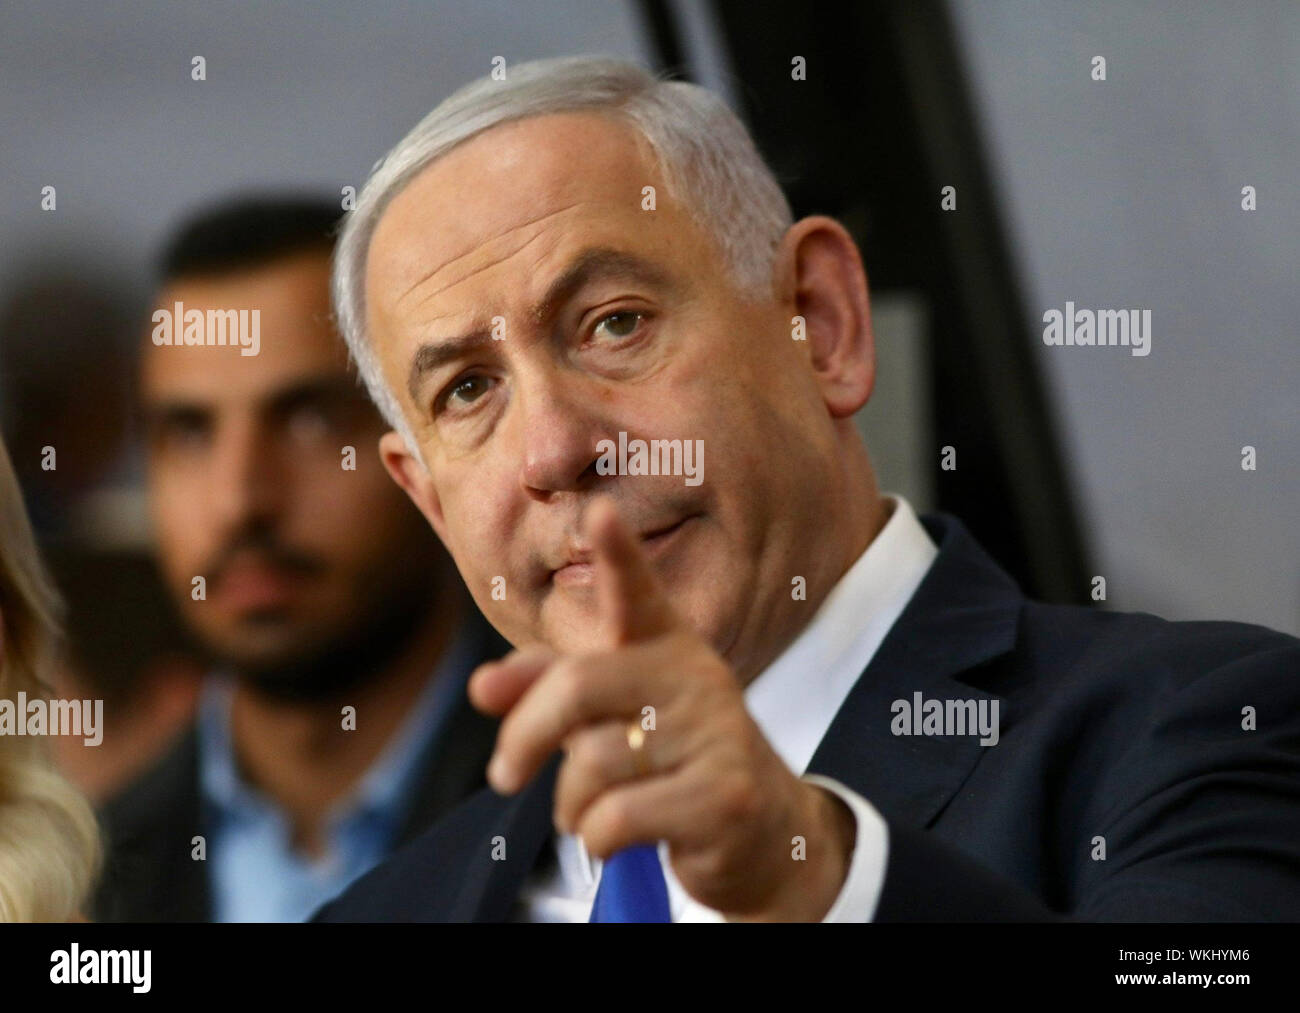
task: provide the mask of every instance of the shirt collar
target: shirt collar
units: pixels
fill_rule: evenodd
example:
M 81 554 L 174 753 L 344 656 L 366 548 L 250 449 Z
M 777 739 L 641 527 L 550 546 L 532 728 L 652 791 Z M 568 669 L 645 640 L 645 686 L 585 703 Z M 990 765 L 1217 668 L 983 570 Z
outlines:
M 745 690 L 746 706 L 773 748 L 796 774 L 803 774 L 842 703 L 922 581 L 938 552 L 906 498 L 889 494 L 883 498 L 891 513 L 882 529 L 831 590 L 800 634 Z
M 203 682 L 198 703 L 196 727 L 200 785 L 205 799 L 223 813 L 230 815 L 249 810 L 258 803 L 258 799 L 239 777 L 235 766 L 230 728 L 230 713 L 233 688 L 232 677 L 227 672 L 214 672 Z

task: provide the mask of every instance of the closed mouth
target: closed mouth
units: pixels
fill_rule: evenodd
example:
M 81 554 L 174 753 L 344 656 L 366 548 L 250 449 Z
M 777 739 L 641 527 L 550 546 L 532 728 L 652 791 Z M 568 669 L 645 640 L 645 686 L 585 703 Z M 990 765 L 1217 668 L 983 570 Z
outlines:
M 683 518 L 670 525 L 644 533 L 640 537 L 641 543 L 649 553 L 653 553 L 661 546 L 665 544 L 692 519 L 697 516 L 693 514 Z M 551 582 L 561 575 L 564 575 L 563 582 L 589 583 L 594 573 L 594 564 L 588 560 L 571 562 L 553 571 L 550 575 Z

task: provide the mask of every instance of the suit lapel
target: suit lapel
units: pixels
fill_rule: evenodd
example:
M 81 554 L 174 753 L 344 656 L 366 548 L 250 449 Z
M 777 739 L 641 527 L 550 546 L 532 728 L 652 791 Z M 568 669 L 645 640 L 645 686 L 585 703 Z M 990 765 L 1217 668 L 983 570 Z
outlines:
M 445 916 L 455 922 L 500 922 L 508 919 L 512 906 L 552 832 L 551 801 L 560 758 L 558 753 L 521 792 L 512 797 L 497 796 L 486 787 L 485 769 L 494 747 L 499 723 L 477 712 L 463 692 L 459 704 L 442 740 L 432 752 L 422 787 L 402 832 L 402 841 L 412 839 L 477 789 L 493 794 L 494 803 L 481 831 L 466 845 L 477 850 L 464 861 L 465 876 Z M 481 620 L 479 660 L 499 659 L 512 648 L 485 620 Z M 499 836 L 505 841 L 505 860 L 493 860 L 493 839 Z
M 426 749 L 422 770 L 409 809 L 396 838 L 397 846 L 408 843 L 435 823 L 441 815 L 485 785 L 485 770 L 495 742 L 497 722 L 479 714 L 466 700 L 458 704 L 443 734 Z
M 479 837 L 468 845 L 479 850 L 464 862 L 465 880 L 448 913 L 449 920 L 457 922 L 506 922 L 527 878 L 535 867 L 542 849 L 554 832 L 551 817 L 553 792 L 562 754 L 557 752 L 527 786 L 517 795 L 502 800 L 494 815 L 487 820 Z M 493 860 L 494 838 L 503 838 L 505 849 L 504 860 Z
M 211 901 L 206 862 L 191 860 L 192 836 L 206 833 L 198 786 L 197 736 L 192 725 L 160 762 L 112 801 L 100 814 L 109 846 L 106 865 L 94 904 L 95 921 L 168 921 L 201 922 L 212 920 Z
M 895 736 L 891 730 L 894 700 L 913 702 L 917 691 L 926 699 L 994 700 L 998 698 L 969 684 L 962 675 L 1009 652 L 1015 644 L 1018 619 L 1023 596 L 1013 580 L 981 549 L 959 520 L 941 513 L 921 519 L 940 550 L 924 580 L 847 697 L 810 762 L 809 772 L 834 778 L 870 801 L 886 818 L 919 828 L 927 827 L 958 790 L 984 753 L 978 736 Z
M 208 835 L 210 823 L 204 818 L 202 794 L 199 788 L 197 735 L 192 731 L 183 739 L 179 783 L 167 815 L 167 829 L 162 836 L 168 845 L 158 857 L 158 868 L 170 871 L 158 878 L 156 910 L 172 910 L 177 921 L 212 921 L 213 909 L 207 862 L 192 860 L 194 826 L 202 827 L 201 833 Z

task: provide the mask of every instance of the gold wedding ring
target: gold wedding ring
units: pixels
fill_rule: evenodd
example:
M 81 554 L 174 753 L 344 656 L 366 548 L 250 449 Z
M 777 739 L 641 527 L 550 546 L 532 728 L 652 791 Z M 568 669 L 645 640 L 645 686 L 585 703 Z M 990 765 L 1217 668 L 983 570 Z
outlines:
M 628 725 L 626 737 L 632 754 L 636 771 L 639 776 L 647 776 L 651 771 L 648 755 L 645 749 L 646 732 L 638 721 L 634 721 Z

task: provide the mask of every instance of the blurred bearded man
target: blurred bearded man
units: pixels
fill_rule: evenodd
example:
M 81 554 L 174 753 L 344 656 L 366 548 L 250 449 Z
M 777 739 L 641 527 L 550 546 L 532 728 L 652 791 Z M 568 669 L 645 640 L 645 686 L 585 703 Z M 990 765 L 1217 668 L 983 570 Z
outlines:
M 506 647 L 476 610 L 441 546 L 375 459 L 373 448 L 385 427 L 355 381 L 330 317 L 328 282 L 337 208 L 326 202 L 274 197 L 245 199 L 209 210 L 181 230 L 166 253 L 140 369 L 140 395 L 147 445 L 148 492 L 161 569 L 193 633 L 213 659 L 194 727 L 162 762 L 115 798 L 104 811 L 112 852 L 96 915 L 101 920 L 296 921 L 306 915 L 482 783 L 494 725 L 469 707 L 464 686 L 475 665 Z

